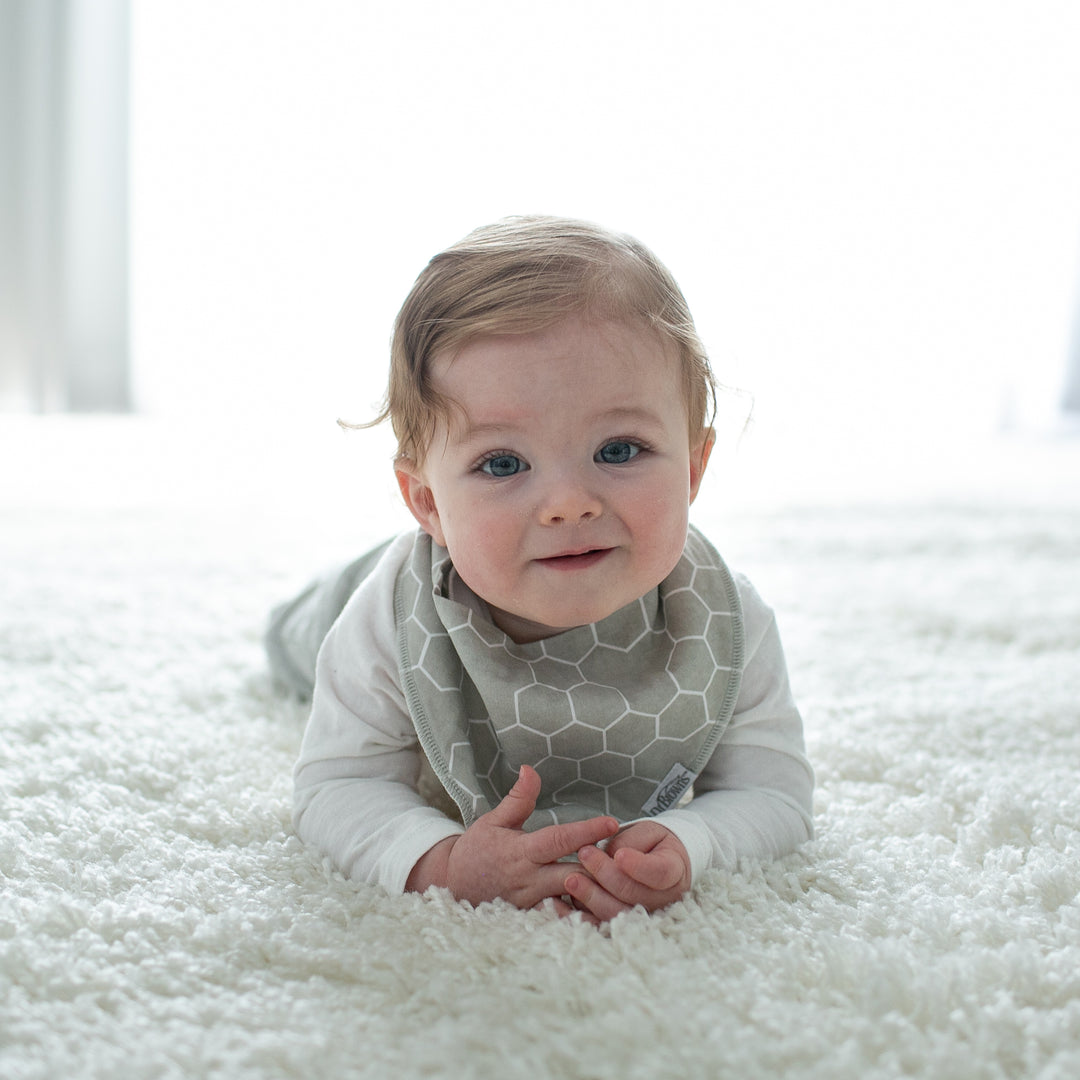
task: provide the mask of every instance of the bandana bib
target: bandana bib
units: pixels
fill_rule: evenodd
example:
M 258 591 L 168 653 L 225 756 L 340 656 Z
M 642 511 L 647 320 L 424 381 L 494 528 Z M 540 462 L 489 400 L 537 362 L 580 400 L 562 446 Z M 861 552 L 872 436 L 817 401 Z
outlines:
M 405 696 L 421 746 L 435 774 L 460 811 L 466 827 L 507 795 L 523 763 L 534 767 L 543 781 L 540 800 L 525 829 L 608 814 L 623 822 L 659 813 L 678 804 L 711 756 L 735 708 L 743 660 L 742 616 L 736 585 L 716 550 L 692 528 L 680 563 L 654 591 L 603 620 L 532 643 L 517 644 L 474 609 L 449 597 L 450 557 L 421 532 L 395 583 L 395 604 L 399 669 Z

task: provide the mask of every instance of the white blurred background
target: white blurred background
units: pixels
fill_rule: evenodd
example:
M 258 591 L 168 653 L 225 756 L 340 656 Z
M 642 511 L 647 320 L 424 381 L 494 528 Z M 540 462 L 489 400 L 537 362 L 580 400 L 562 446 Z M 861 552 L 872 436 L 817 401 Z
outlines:
M 1071 428 L 1063 404 L 1080 290 L 1080 4 L 1065 0 L 559 0 L 546 1 L 139 0 L 130 7 L 130 342 L 132 401 L 140 414 L 281 453 L 310 439 L 337 437 L 336 418 L 367 419 L 382 392 L 391 322 L 413 279 L 430 255 L 477 225 L 510 213 L 549 212 L 589 218 L 639 236 L 666 262 L 684 287 L 720 379 L 754 395 L 754 425 L 739 442 L 746 398 L 732 398 L 724 417 L 723 445 L 769 462 L 770 471 L 869 485 L 978 469 L 984 446 L 1006 435 L 1055 440 Z M 359 435 L 372 461 L 385 462 L 390 440 L 383 433 Z
M 395 3 L 149 0 L 133 7 L 134 323 L 137 402 L 154 412 L 296 410 L 363 413 L 381 390 L 389 325 L 413 278 L 430 255 L 474 226 L 505 214 L 538 211 L 584 216 L 636 234 L 656 250 L 682 282 L 722 377 L 754 390 L 761 421 L 879 433 L 946 426 L 986 430 L 1010 419 L 1046 417 L 1059 403 L 1080 264 L 1080 4 L 1061 2 L 681 0 L 550 0 L 546 3 L 410 0 Z

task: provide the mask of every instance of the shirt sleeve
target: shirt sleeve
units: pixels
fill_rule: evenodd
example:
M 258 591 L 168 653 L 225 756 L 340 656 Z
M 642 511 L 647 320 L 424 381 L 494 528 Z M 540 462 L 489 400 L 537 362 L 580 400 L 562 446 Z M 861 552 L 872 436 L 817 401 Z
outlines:
M 399 683 L 393 603 L 396 575 L 413 542 L 411 533 L 393 543 L 367 579 L 361 583 L 330 630 L 318 654 L 312 707 L 295 770 L 293 825 L 302 841 L 325 855 L 348 877 L 402 894 L 411 870 L 423 853 L 447 837 L 461 833 L 464 827 L 428 805 L 417 789 L 422 755 Z
M 652 819 L 670 829 L 682 841 L 690 857 L 693 883 L 710 867 L 733 868 L 744 855 L 770 861 L 791 851 L 813 836 L 812 802 L 814 774 L 805 752 L 801 717 L 792 696 L 782 647 L 774 614 L 744 577 L 736 576 L 743 608 L 746 659 L 735 710 L 714 754 L 694 783 L 694 797 L 685 807 L 664 812 Z

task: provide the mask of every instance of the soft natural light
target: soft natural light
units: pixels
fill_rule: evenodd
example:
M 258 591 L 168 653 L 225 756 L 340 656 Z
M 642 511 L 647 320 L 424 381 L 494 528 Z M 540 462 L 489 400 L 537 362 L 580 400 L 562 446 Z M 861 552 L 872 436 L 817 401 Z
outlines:
M 1080 6 L 1071 2 L 717 2 L 713 0 L 550 0 L 546 4 L 420 0 L 397 3 L 151 0 L 133 6 L 134 337 L 137 401 L 150 414 L 185 418 L 230 417 L 237 425 L 365 419 L 382 390 L 391 321 L 412 280 L 429 256 L 479 223 L 512 213 L 538 211 L 587 217 L 633 233 L 652 246 L 682 282 L 721 379 L 754 393 L 756 436 L 784 454 L 819 440 L 859 447 L 888 440 L 931 448 L 1008 427 L 1046 428 L 1059 404 L 1080 274 Z

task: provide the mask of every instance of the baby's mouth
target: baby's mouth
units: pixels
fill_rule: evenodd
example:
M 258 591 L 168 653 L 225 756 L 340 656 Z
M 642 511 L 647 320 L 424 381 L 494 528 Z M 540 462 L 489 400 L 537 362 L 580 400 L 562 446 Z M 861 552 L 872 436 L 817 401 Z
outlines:
M 542 565 L 549 568 L 560 570 L 586 569 L 601 561 L 613 549 L 607 548 L 593 548 L 577 552 L 570 552 L 555 556 L 536 560 Z

